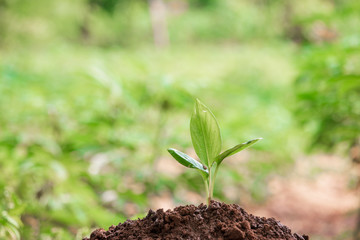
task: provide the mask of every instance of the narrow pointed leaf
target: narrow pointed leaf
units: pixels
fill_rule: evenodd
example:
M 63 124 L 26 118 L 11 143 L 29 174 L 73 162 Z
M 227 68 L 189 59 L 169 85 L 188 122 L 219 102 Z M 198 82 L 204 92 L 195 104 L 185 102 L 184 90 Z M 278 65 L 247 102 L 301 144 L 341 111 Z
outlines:
M 204 173 L 208 174 L 208 170 L 204 168 L 204 167 L 201 163 L 184 153 L 175 149 L 171 148 L 169 148 L 168 151 L 179 163 L 187 167 L 197 169 Z
M 249 147 L 254 144 L 258 141 L 262 139 L 263 138 L 256 138 L 258 139 L 254 139 L 241 144 L 239 144 L 235 146 L 234 147 L 227 150 L 220 154 L 216 159 L 217 164 L 219 165 L 225 158 L 243 150 Z
M 197 99 L 196 102 L 194 112 L 191 118 L 190 125 L 190 129 L 192 141 L 195 150 L 202 163 L 209 167 L 215 159 L 219 154 L 221 150 L 221 139 L 219 126 L 215 117 L 208 107 L 207 107 Z

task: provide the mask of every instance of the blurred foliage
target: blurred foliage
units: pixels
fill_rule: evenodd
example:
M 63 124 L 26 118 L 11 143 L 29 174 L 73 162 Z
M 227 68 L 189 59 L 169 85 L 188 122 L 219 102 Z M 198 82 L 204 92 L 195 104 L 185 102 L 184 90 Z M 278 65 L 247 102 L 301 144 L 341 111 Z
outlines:
M 152 42 L 151 22 L 146 0 L 119 1 L 107 0 L 82 0 L 74 2 L 70 0 L 56 1 L 37 0 L 33 1 L 1 0 L 0 10 L 1 15 L 6 17 L 0 19 L 0 28 L 3 35 L 2 44 L 7 45 L 19 46 L 23 45 L 40 46 L 67 41 L 105 47 L 116 46 L 138 47 Z M 171 43 L 184 43 L 239 42 L 249 39 L 256 41 L 262 41 L 266 38 L 271 41 L 282 36 L 284 8 L 282 0 L 271 3 L 259 1 L 244 1 L 228 0 L 224 1 L 212 0 L 164 0 L 168 5 L 168 29 L 170 33 Z
M 23 213 L 24 207 L 18 197 L 13 193 L 7 189 L 9 187 L 0 184 L 0 193 L 1 191 L 0 200 L 1 211 L 0 220 L 0 239 L 20 239 L 20 228 L 22 224 L 19 216 Z
M 333 148 L 340 144 L 344 144 L 349 147 L 359 138 L 360 122 L 360 34 L 357 29 L 360 23 L 360 17 L 358 13 L 360 10 L 360 4 L 356 1 L 338 1 L 335 5 L 336 9 L 326 14 L 318 15 L 312 15 L 302 19 L 305 28 L 307 27 L 311 29 L 311 35 L 316 44 L 308 45 L 304 45 L 301 57 L 299 61 L 301 65 L 301 73 L 298 78 L 295 86 L 299 101 L 298 112 L 298 116 L 313 134 L 313 142 L 312 146 L 321 146 L 329 148 Z
M 271 175 L 284 173 L 313 132 L 298 128 L 292 111 L 297 103 L 293 97 L 293 79 L 298 73 L 294 59 L 300 55 L 301 74 L 296 87 L 300 98 L 305 96 L 309 86 L 317 84 L 331 94 L 338 94 L 339 81 L 330 85 L 328 79 L 342 79 L 348 82 L 340 96 L 348 102 L 346 106 L 329 95 L 314 93 L 310 104 L 325 98 L 330 108 L 339 109 L 349 118 L 356 117 L 357 102 L 349 102 L 356 97 L 355 85 L 346 79 L 356 76 L 358 39 L 356 35 L 357 16 L 345 13 L 355 13 L 356 1 L 343 1 L 307 0 L 302 2 L 251 0 L 164 0 L 168 10 L 167 22 L 171 45 L 166 49 L 157 50 L 153 47 L 151 23 L 147 1 L 79 0 L 45 1 L 0 0 L 0 113 L 0 224 L 0 238 L 21 239 L 80 239 L 96 226 L 105 228 L 131 217 L 142 217 L 154 198 L 169 192 L 175 204 L 190 203 L 186 193 L 201 192 L 202 184 L 195 174 L 181 171 L 174 174 L 166 160 L 172 161 L 166 150 L 170 145 L 185 151 L 191 146 L 188 122 L 196 96 L 209 105 L 221 124 L 225 148 L 254 137 L 264 137 L 263 141 L 241 157 L 224 163 L 215 186 L 215 197 L 227 201 L 238 202 L 246 198 L 261 202 L 267 195 L 266 182 Z M 343 38 L 331 43 L 332 37 L 325 41 L 313 34 L 313 25 L 318 18 Z M 303 118 L 316 120 L 318 125 L 326 111 L 320 103 L 310 109 L 316 111 Z M 305 97 L 299 104 L 309 104 Z

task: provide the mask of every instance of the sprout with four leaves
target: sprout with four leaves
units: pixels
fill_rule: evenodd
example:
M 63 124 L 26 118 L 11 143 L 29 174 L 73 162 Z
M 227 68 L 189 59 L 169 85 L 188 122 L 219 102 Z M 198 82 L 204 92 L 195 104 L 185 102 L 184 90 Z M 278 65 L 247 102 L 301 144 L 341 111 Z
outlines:
M 209 205 L 213 195 L 214 183 L 218 169 L 224 159 L 252 145 L 263 138 L 257 138 L 235 146 L 225 151 L 220 154 L 222 142 L 220 132 L 219 126 L 215 117 L 208 107 L 207 107 L 197 99 L 195 104 L 195 108 L 190 123 L 190 129 L 192 141 L 195 151 L 199 158 L 201 163 L 184 153 L 169 147 L 168 151 L 179 163 L 187 167 L 195 169 L 201 174 L 204 182 L 207 194 L 207 201 Z

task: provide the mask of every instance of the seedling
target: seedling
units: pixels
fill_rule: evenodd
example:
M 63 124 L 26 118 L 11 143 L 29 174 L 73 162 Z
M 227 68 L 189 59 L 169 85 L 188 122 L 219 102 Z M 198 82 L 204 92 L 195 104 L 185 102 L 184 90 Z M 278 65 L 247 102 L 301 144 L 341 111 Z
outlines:
M 168 151 L 179 163 L 187 167 L 195 169 L 201 174 L 204 182 L 207 195 L 207 201 L 209 205 L 213 195 L 214 183 L 219 167 L 224 159 L 251 146 L 263 138 L 257 138 L 235 146 L 225 151 L 220 154 L 222 143 L 219 126 L 214 115 L 210 110 L 210 109 L 197 99 L 195 105 L 194 111 L 191 118 L 190 125 L 190 130 L 192 143 L 196 153 L 200 160 L 200 162 L 196 160 L 184 153 L 173 148 L 169 148 Z

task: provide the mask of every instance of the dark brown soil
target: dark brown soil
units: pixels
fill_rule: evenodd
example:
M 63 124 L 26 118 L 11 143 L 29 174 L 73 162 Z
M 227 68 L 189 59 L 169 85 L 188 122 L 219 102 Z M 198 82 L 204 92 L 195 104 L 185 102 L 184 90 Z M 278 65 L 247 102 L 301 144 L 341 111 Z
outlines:
M 301 235 L 296 233 L 292 234 L 290 229 L 273 218 L 256 217 L 248 213 L 238 205 L 234 204 L 229 205 L 215 201 L 212 201 L 209 207 L 201 203 L 198 207 L 193 205 L 181 206 L 177 207 L 173 210 L 164 211 L 160 209 L 155 212 L 150 210 L 145 218 L 136 220 L 128 220 L 115 226 L 111 226 L 107 232 L 103 229 L 98 229 L 92 232 L 90 238 L 84 238 L 84 240 L 106 240 L 133 239 L 221 239 L 254 240 L 308 240 L 309 236 Z

